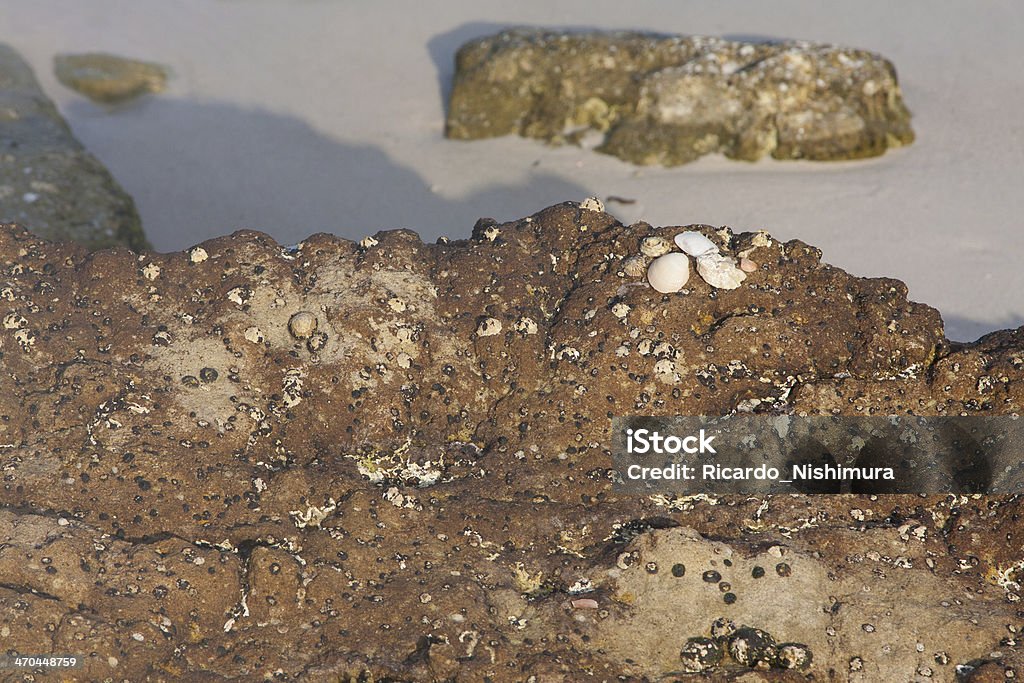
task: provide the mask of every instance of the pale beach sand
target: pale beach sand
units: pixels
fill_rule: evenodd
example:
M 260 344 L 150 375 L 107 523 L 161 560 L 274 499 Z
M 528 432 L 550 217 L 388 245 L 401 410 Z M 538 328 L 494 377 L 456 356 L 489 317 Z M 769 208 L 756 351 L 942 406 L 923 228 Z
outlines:
M 952 339 L 969 340 L 991 330 L 1024 324 L 1024 68 L 1024 2 L 960 3 L 925 0 L 834 2 L 500 2 L 469 0 L 436 3 L 227 0 L 35 1 L 0 5 L 0 38 L 23 53 L 81 141 L 104 162 L 137 202 L 149 238 L 160 251 L 176 250 L 244 226 L 265 231 L 286 244 L 323 230 L 354 239 L 383 228 L 410 227 L 425 239 L 466 237 L 478 216 L 513 219 L 559 201 L 614 194 L 637 202 L 607 205 L 623 222 L 643 219 L 657 225 L 705 222 L 741 230 L 766 229 L 781 239 L 798 238 L 822 248 L 826 260 L 860 276 L 893 276 L 908 283 L 911 298 L 939 308 Z M 747 38 L 798 38 L 872 49 L 895 61 L 918 138 L 914 145 L 868 161 L 834 163 L 762 162 L 750 164 L 712 157 L 675 169 L 641 168 L 576 147 L 551 148 L 519 137 L 459 143 L 443 139 L 444 95 L 451 79 L 453 53 L 463 41 L 513 25 L 650 30 Z M 56 53 L 102 51 L 168 64 L 174 74 L 166 92 L 117 109 L 104 110 L 58 84 L 51 71 Z

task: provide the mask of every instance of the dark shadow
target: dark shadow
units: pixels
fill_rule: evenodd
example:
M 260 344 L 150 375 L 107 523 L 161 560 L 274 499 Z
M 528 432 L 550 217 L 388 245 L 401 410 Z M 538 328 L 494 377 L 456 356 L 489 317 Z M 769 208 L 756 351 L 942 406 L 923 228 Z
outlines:
M 825 467 L 837 467 L 837 461 L 827 447 L 813 439 L 807 438 L 802 441 L 790 452 L 789 457 L 783 468 L 783 477 L 790 477 L 794 466 Z M 805 494 L 832 494 L 842 492 L 843 483 L 840 479 L 829 477 L 824 477 L 820 479 L 798 479 L 793 481 L 793 487 L 797 492 Z
M 588 193 L 581 186 L 536 169 L 526 169 L 527 178 L 519 184 L 487 187 L 464 197 L 447 198 L 430 190 L 430 184 L 414 171 L 396 163 L 377 147 L 332 139 L 297 118 L 221 103 L 204 103 L 166 98 L 151 98 L 112 114 L 84 101 L 72 104 L 69 118 L 87 127 L 95 117 L 117 117 L 116 138 L 91 142 L 90 147 L 137 202 L 148 238 L 159 251 L 178 250 L 214 236 L 245 228 L 264 231 L 283 244 L 293 244 L 316 232 L 328 232 L 354 240 L 387 228 L 411 228 L 429 242 L 442 235 L 467 238 L 476 220 L 483 216 L 509 221 L 562 201 L 584 198 Z
M 973 434 L 955 423 L 949 422 L 942 431 L 945 448 L 944 452 L 938 454 L 938 459 L 948 462 L 954 484 L 953 488 L 955 492 L 967 494 L 986 493 L 990 491 L 994 475 L 992 459 L 983 446 L 978 434 Z
M 996 320 L 985 320 L 973 319 L 960 316 L 942 314 L 946 337 L 954 342 L 967 343 L 973 342 L 990 333 L 1003 330 L 1014 330 L 1024 325 L 1024 312 L 1018 312 Z
M 760 34 L 734 33 L 730 33 L 720 36 L 725 40 L 755 44 L 775 44 L 795 40 L 794 38 L 790 38 Z
M 459 47 L 471 40 L 493 34 L 512 27 L 513 25 L 488 22 L 471 22 L 459 26 L 454 29 L 436 35 L 427 42 L 427 50 L 436 68 L 442 107 L 446 116 L 448 111 L 448 103 L 451 92 L 455 69 L 455 57 Z
M 949 482 L 946 469 L 941 462 L 923 472 L 918 468 L 919 462 L 914 458 L 916 454 L 893 433 L 884 438 L 870 438 L 860 451 L 853 466 L 865 470 L 889 467 L 893 469 L 895 475 L 894 479 L 853 480 L 850 485 L 850 492 L 858 494 L 889 494 L 914 492 L 920 490 L 943 490 L 948 490 Z

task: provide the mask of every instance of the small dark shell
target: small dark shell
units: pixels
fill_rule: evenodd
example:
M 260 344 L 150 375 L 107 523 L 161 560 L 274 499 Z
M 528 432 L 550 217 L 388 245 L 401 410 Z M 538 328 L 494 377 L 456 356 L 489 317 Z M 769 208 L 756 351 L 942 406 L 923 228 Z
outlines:
M 729 638 L 738 628 L 736 624 L 731 620 L 724 617 L 720 617 L 715 619 L 712 623 L 710 631 L 712 637 L 719 640 L 723 640 Z
M 699 673 L 708 671 L 719 664 L 724 656 L 722 650 L 717 642 L 712 639 L 703 637 L 693 637 L 688 639 L 680 653 L 683 670 L 688 673 Z
M 748 627 L 743 627 L 736 630 L 728 640 L 728 648 L 730 656 L 739 664 L 750 667 L 755 667 L 760 663 L 771 664 L 776 660 L 777 652 L 777 646 L 773 637 L 768 633 L 760 629 Z
M 811 651 L 805 644 L 797 643 L 783 643 L 778 646 L 775 664 L 778 668 L 787 669 L 805 669 L 810 666 L 812 659 L 812 655 Z

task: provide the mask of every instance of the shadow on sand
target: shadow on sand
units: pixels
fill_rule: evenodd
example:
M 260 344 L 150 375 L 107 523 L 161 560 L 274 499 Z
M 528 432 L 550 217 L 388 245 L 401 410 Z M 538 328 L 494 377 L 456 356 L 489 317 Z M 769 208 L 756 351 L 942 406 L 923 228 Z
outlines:
M 85 122 L 100 116 L 117 116 L 117 139 L 90 145 L 138 204 L 147 235 L 158 251 L 176 250 L 243 227 L 266 232 L 282 243 L 294 243 L 315 232 L 329 232 L 355 240 L 382 229 L 411 228 L 429 242 L 444 234 L 455 238 L 468 237 L 477 218 L 486 216 L 501 220 L 515 219 L 561 201 L 582 199 L 588 193 L 579 185 L 537 169 L 524 169 L 524 180 L 516 184 L 487 186 L 467 196 L 449 198 L 432 191 L 429 183 L 415 171 L 397 163 L 381 148 L 331 139 L 297 118 L 226 104 L 152 98 L 109 113 L 83 101 L 71 105 L 71 119 Z

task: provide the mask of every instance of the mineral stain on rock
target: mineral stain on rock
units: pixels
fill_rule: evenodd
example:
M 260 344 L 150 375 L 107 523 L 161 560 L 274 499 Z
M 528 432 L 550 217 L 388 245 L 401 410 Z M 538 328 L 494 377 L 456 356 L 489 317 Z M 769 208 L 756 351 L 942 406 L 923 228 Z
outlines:
M 158 64 L 102 53 L 58 55 L 54 60 L 54 73 L 62 84 L 84 95 L 95 102 L 105 104 L 116 104 L 126 102 L 148 93 L 157 93 L 165 90 L 168 74 L 166 68 Z
M 475 139 L 514 134 L 555 143 L 579 141 L 590 130 L 603 136 L 597 150 L 637 164 L 675 166 L 714 152 L 749 162 L 770 154 L 775 159 L 840 160 L 875 156 L 914 141 L 909 112 L 903 102 L 894 66 L 887 59 L 867 51 L 800 41 L 746 43 L 711 37 L 688 37 L 629 32 L 563 32 L 515 28 L 469 42 L 459 49 L 445 135 L 455 139 Z

